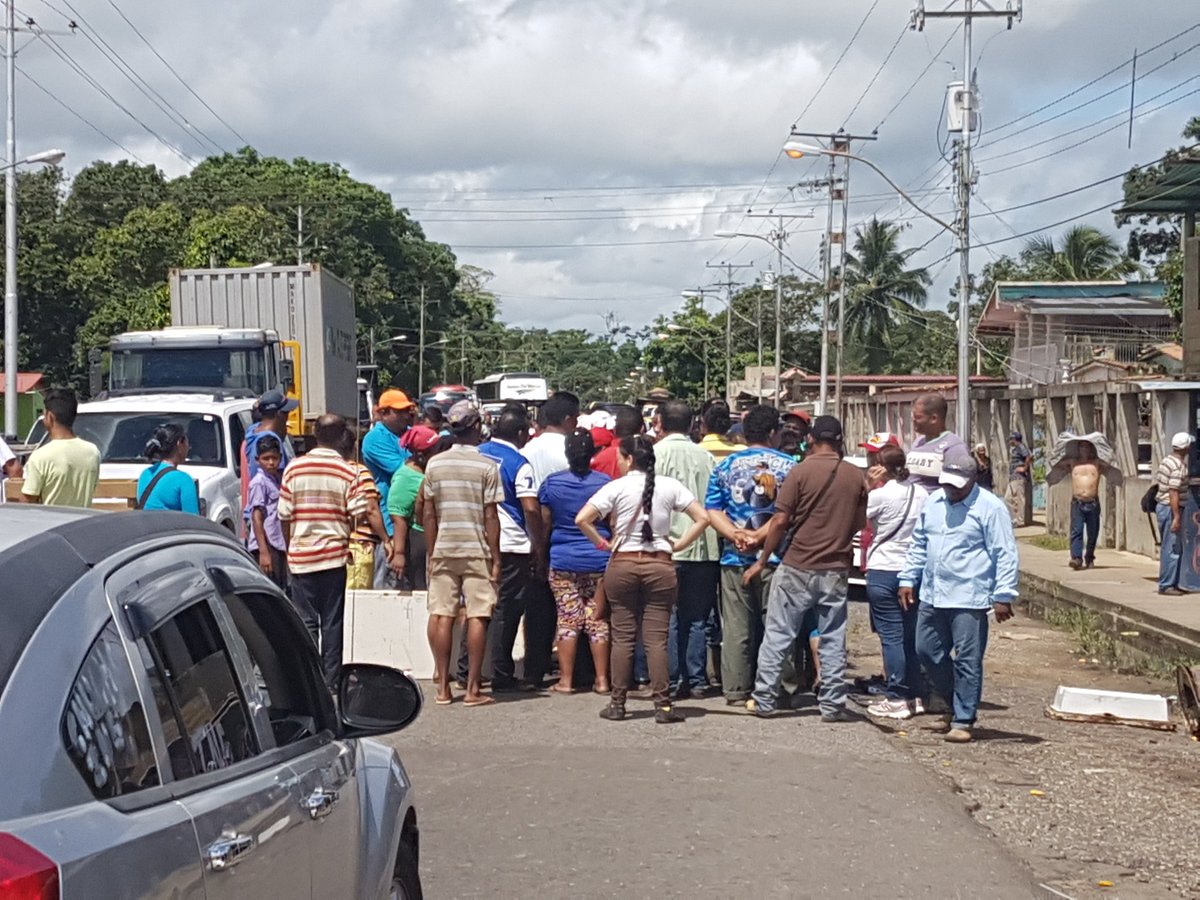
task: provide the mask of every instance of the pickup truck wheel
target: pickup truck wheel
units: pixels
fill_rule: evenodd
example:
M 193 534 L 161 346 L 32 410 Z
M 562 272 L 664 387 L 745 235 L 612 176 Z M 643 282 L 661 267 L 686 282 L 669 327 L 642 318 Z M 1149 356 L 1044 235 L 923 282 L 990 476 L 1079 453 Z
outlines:
M 227 519 L 223 519 L 219 525 L 229 531 L 229 533 L 236 536 L 236 530 L 233 522 Z
M 417 864 L 408 845 L 402 841 L 398 848 L 393 877 L 389 894 L 389 900 L 422 900 L 423 894 Z

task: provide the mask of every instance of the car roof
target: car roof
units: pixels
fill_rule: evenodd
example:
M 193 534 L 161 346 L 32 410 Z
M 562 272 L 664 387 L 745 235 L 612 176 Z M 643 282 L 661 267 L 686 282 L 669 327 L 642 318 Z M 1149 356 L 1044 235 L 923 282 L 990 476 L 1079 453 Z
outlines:
M 94 566 L 140 540 L 172 535 L 217 536 L 231 542 L 229 532 L 201 517 L 184 513 L 143 511 L 105 512 L 6 503 L 0 505 L 0 583 L 6 587 L 0 605 L 5 627 L 0 628 L 0 689 L 1 693 L 31 636 L 61 596 Z
M 214 399 L 214 393 L 159 393 L 119 396 L 79 404 L 78 413 L 106 412 L 186 413 L 190 412 L 212 414 L 249 409 L 255 404 L 254 398 Z

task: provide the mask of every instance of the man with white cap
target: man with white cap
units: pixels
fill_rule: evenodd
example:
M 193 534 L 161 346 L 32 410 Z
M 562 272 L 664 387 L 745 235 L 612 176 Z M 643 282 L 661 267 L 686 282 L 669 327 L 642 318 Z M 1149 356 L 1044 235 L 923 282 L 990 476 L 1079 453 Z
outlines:
M 942 488 L 932 494 L 921 511 L 899 581 L 899 600 L 907 610 L 916 601 L 915 588 L 920 591 L 915 647 L 934 694 L 952 702 L 953 713 L 945 740 L 954 743 L 970 742 L 983 687 L 983 658 L 988 636 L 988 616 L 994 611 L 997 622 L 1009 620 L 1018 592 L 1018 553 L 1011 518 L 1005 504 L 997 496 L 976 486 L 977 464 L 966 448 L 946 455 L 938 478 Z
M 908 454 L 907 467 L 911 473 L 910 482 L 920 485 L 930 494 L 939 488 L 938 477 L 945 457 L 967 449 L 962 438 L 947 429 L 948 402 L 941 393 L 928 393 L 920 396 L 914 401 L 912 409 L 912 425 L 917 437 Z
M 1178 432 L 1172 437 L 1171 452 L 1162 459 L 1156 472 L 1157 500 L 1156 512 L 1161 536 L 1158 594 L 1176 596 L 1186 593 L 1179 586 L 1181 567 L 1181 544 L 1183 513 L 1183 490 L 1188 480 L 1188 458 L 1195 438 L 1187 432 Z

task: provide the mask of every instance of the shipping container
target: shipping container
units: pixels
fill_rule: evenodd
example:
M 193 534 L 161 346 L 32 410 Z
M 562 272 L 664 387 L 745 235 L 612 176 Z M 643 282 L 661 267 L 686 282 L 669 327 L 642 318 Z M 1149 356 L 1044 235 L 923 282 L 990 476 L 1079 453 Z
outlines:
M 358 402 L 355 305 L 352 287 L 317 264 L 209 269 L 173 269 L 169 275 L 172 324 L 181 326 L 214 325 L 235 328 L 258 328 L 275 330 L 283 342 L 297 342 L 300 347 L 299 358 L 294 361 L 306 421 L 327 412 L 341 414 L 353 423 L 358 416 Z

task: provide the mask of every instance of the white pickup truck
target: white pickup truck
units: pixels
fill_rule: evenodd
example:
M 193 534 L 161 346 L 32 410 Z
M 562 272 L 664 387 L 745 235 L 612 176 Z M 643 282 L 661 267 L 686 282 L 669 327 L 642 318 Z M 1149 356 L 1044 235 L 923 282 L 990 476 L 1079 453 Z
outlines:
M 181 470 L 196 480 L 199 486 L 201 512 L 209 519 L 236 534 L 241 528 L 241 446 L 247 429 L 252 424 L 251 409 L 255 400 L 247 398 L 229 399 L 220 395 L 197 393 L 150 393 L 109 398 L 81 404 L 75 424 L 76 434 L 100 447 L 102 480 L 137 480 L 148 464 L 142 452 L 154 429 L 162 424 L 175 423 L 189 435 L 190 455 Z M 29 443 L 36 445 L 44 439 L 45 431 L 40 421 L 29 436 Z

